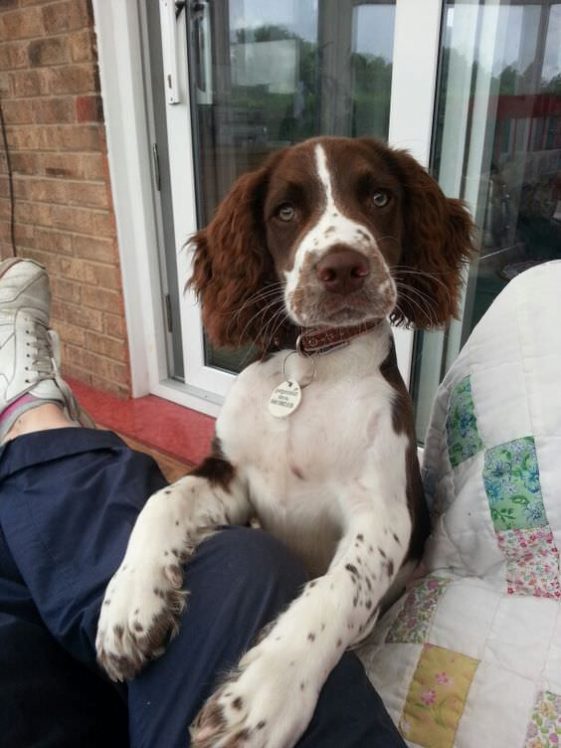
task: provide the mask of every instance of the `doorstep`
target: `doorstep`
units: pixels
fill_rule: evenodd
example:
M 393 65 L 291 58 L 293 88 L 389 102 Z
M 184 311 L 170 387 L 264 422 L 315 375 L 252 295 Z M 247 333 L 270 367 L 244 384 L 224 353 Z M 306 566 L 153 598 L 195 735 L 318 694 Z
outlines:
M 215 420 L 209 416 L 152 395 L 131 399 L 121 399 L 113 395 L 93 388 L 72 378 L 67 380 L 80 404 L 99 426 L 106 428 L 119 434 L 133 448 L 150 453 L 157 461 L 168 479 L 174 480 L 195 464 L 199 463 L 209 452 L 214 430 Z

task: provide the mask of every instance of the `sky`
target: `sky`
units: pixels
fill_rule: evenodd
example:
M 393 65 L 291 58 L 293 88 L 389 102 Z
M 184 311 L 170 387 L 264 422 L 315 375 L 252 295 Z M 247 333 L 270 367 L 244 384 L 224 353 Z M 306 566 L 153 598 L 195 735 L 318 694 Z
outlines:
M 286 27 L 308 41 L 317 41 L 318 7 L 318 0 L 253 0 L 230 0 L 230 23 L 231 31 L 241 28 L 256 27 L 268 24 L 278 24 Z M 381 5 L 368 5 L 358 6 L 355 10 L 355 28 L 354 51 L 379 55 L 391 61 L 393 45 L 393 25 L 395 13 L 395 3 Z
M 494 50 L 486 50 L 488 54 L 480 54 L 480 61 L 489 60 L 495 76 L 509 64 L 523 72 L 535 56 L 540 5 L 526 6 L 517 2 L 514 6 L 500 5 Z M 317 41 L 318 0 L 229 0 L 231 32 L 239 28 L 256 27 L 267 24 L 281 24 L 309 41 Z M 395 3 L 380 5 L 364 5 L 355 7 L 353 50 L 381 56 L 388 60 L 392 58 Z M 547 80 L 561 73 L 561 3 L 555 3 L 551 7 L 543 71 L 543 77 Z M 454 6 L 448 8 L 446 19 L 448 35 L 455 21 L 468 18 L 466 14 L 481 13 L 482 25 L 488 23 L 497 7 L 495 2 L 489 2 L 485 8 L 470 0 L 457 0 Z

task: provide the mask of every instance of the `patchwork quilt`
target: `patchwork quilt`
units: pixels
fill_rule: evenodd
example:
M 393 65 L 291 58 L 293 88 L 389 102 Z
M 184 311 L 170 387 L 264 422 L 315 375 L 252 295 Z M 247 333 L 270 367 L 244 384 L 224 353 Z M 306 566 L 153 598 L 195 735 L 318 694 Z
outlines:
M 557 748 L 561 742 L 561 595 L 559 550 L 561 546 L 561 262 L 552 262 L 525 272 L 510 283 L 477 326 L 438 391 L 426 443 L 423 470 L 425 485 L 433 517 L 433 531 L 425 555 L 426 576 L 415 581 L 377 625 L 373 642 L 361 654 L 371 678 L 408 745 L 430 748 Z

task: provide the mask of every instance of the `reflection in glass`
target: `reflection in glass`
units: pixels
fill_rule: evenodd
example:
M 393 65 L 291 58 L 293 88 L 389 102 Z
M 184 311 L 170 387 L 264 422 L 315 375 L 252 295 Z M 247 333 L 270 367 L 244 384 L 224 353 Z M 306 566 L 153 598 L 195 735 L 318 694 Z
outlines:
M 418 335 L 414 383 L 417 403 L 417 433 L 423 439 L 435 388 L 472 330 L 502 288 L 525 268 L 561 256 L 561 3 L 512 0 L 498 4 L 494 0 L 477 4 L 469 0 L 447 1 L 444 12 L 432 170 L 447 195 L 464 197 L 473 213 L 479 230 L 480 255 L 471 267 L 463 305 L 462 321 L 453 322 L 446 334 L 440 332 Z
M 195 140 L 196 187 L 199 226 L 208 223 L 216 207 L 237 176 L 258 166 L 272 151 L 320 134 L 388 137 L 394 27 L 395 2 L 344 0 L 287 0 L 283 3 L 260 0 L 217 0 L 196 3 L 191 15 L 189 44 L 191 91 Z M 207 347 L 206 356 L 209 365 L 238 370 L 248 358 L 248 351 L 235 355 Z

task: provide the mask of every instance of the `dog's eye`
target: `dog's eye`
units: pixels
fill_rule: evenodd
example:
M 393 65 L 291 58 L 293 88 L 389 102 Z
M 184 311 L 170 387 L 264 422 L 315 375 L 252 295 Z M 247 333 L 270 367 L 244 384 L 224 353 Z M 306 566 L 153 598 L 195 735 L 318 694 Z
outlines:
M 390 195 L 384 191 L 380 190 L 375 192 L 372 196 L 372 201 L 375 206 L 379 208 L 383 207 L 387 205 L 390 199 Z
M 283 203 L 277 210 L 276 215 L 281 221 L 288 222 L 292 221 L 295 216 L 295 210 L 293 206 L 289 203 Z

